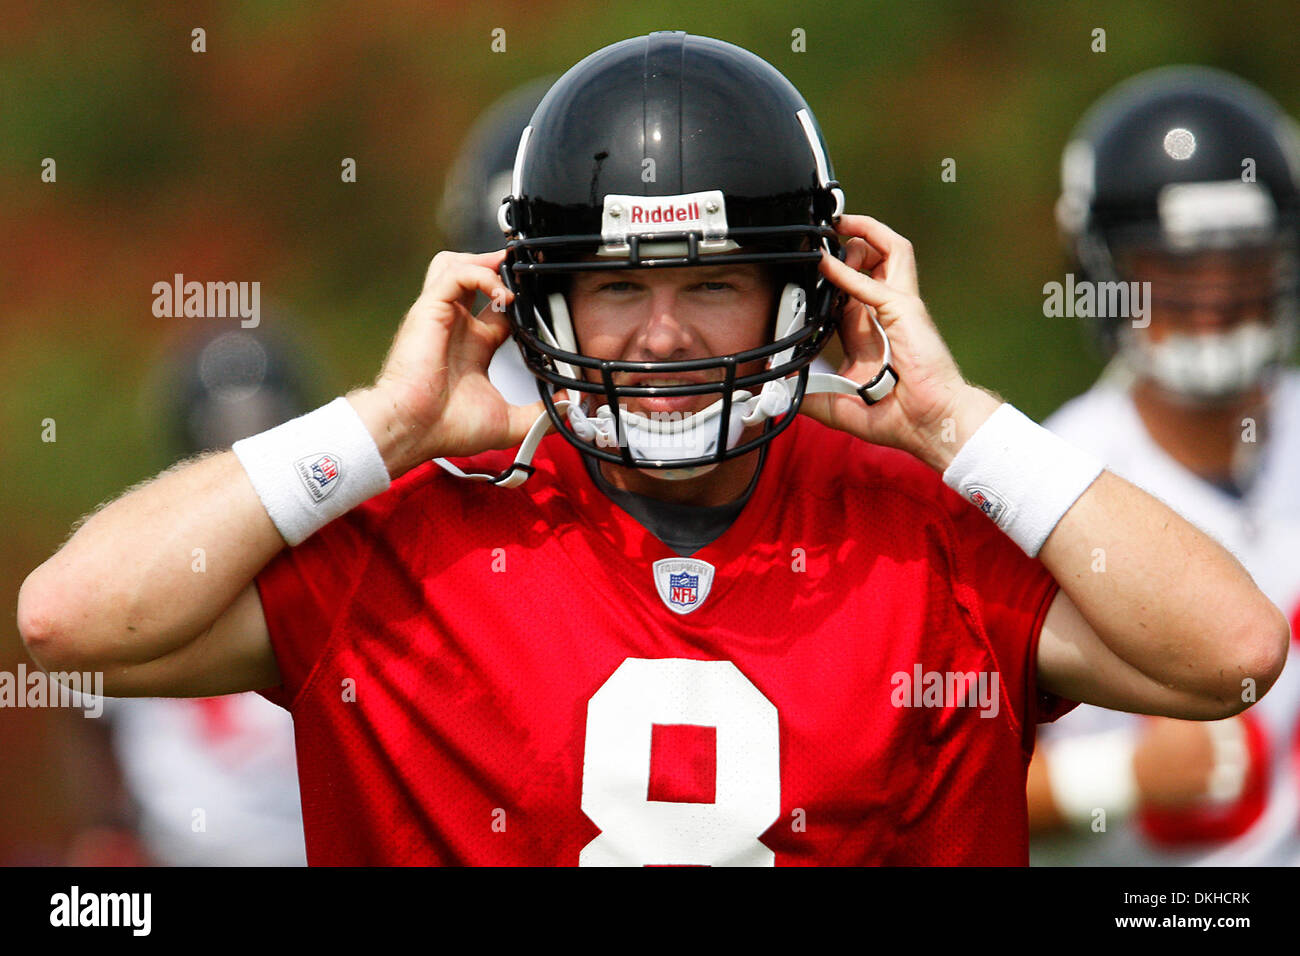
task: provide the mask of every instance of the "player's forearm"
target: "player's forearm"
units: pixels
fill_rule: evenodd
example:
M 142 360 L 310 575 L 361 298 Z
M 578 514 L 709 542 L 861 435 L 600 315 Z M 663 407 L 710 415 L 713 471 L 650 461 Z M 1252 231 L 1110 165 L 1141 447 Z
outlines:
M 1110 472 L 1103 472 L 1073 505 L 1048 538 L 1039 557 L 1101 639 L 1120 658 L 1160 684 L 1223 701 L 1240 700 L 1245 686 L 1253 690 L 1253 701 L 1273 684 L 1285 660 L 1289 633 L 1286 620 L 1230 554 L 1159 501 Z
M 1037 449 L 1033 426 L 1012 414 L 1002 415 L 996 428 L 976 444 L 974 437 L 994 416 L 997 401 L 968 385 L 947 408 L 944 430 L 932 422 L 930 440 L 920 446 L 935 453 L 925 459 L 938 469 L 958 469 L 957 489 L 987 511 L 1023 548 L 1031 546 L 1108 650 L 1146 677 L 1170 689 L 1213 704 L 1214 717 L 1243 709 L 1243 681 L 1250 680 L 1255 699 L 1273 684 L 1285 659 L 1289 634 L 1286 621 L 1231 555 L 1156 499 L 1107 471 L 1096 475 L 1085 461 L 1069 461 L 1068 449 L 1046 444 Z M 1060 518 L 1028 506 L 1040 497 L 1054 507 L 1068 491 Z M 1038 484 L 1027 483 L 1022 474 L 1036 474 Z M 1061 455 L 1061 464 L 1043 457 Z
M 1028 769 L 1026 790 L 1028 813 L 1028 823 L 1031 836 L 1058 832 L 1066 829 L 1066 821 L 1056 803 L 1051 790 L 1046 760 L 1041 747 L 1036 749 Z
M 391 478 L 395 479 L 432 456 L 422 447 L 421 436 L 414 427 L 403 421 L 392 398 L 378 387 L 354 390 L 347 398 L 373 440 Z
M 224 452 L 189 463 L 132 491 L 91 517 L 56 554 L 29 575 L 19 594 L 18 616 L 20 631 L 35 660 L 52 669 L 99 669 L 154 660 L 185 645 L 209 627 L 285 544 L 233 453 Z

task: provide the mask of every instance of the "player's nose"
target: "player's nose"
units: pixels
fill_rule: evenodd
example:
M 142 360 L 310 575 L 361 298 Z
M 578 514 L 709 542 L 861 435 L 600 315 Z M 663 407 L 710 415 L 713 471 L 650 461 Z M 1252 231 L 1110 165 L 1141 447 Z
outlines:
M 1260 303 L 1245 295 L 1234 295 L 1217 289 L 1214 293 L 1204 293 L 1190 297 L 1183 316 L 1186 329 L 1195 334 L 1227 331 L 1242 322 L 1261 319 Z
M 634 344 L 637 354 L 633 361 L 659 361 L 680 360 L 688 357 L 691 340 L 690 330 L 682 319 L 675 290 L 667 288 L 653 289 L 648 304 L 648 310 L 640 327 Z

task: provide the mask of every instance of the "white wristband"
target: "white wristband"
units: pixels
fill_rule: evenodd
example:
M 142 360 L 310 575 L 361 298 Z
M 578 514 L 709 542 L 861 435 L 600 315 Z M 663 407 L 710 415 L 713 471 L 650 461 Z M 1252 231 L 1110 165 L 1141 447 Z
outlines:
M 390 486 L 390 476 L 371 435 L 350 403 L 342 396 L 319 409 L 236 443 L 232 447 L 274 524 L 290 547 L 298 545 L 319 529 Z
M 1102 462 L 1033 422 L 1010 404 L 1004 403 L 981 425 L 960 450 L 943 474 L 944 482 L 982 510 L 1030 557 L 1036 557 L 1044 542 L 1068 510 L 1103 470 Z
M 1207 785 L 1207 799 L 1211 805 L 1220 806 L 1236 802 L 1242 795 L 1251 761 L 1244 724 L 1241 719 L 1235 717 L 1217 721 L 1208 722 L 1204 725 L 1210 735 L 1214 756 L 1214 766 Z
M 1112 817 L 1121 819 L 1133 810 L 1138 798 L 1138 789 L 1133 764 L 1137 736 L 1130 727 L 1117 730 L 1052 739 L 1044 747 L 1049 787 L 1057 809 L 1066 820 L 1077 826 L 1089 826 L 1097 809 Z

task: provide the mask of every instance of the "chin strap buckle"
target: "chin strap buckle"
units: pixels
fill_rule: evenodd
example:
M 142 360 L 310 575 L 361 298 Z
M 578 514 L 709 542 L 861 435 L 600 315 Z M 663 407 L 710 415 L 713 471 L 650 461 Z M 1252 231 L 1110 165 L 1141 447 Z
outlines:
M 874 405 L 889 395 L 900 379 L 891 365 L 885 364 L 873 378 L 856 389 L 857 393 L 867 405 Z

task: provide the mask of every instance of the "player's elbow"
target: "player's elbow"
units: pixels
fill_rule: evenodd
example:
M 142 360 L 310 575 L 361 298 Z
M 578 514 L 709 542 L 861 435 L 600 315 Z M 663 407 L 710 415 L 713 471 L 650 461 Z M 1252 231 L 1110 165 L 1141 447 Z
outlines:
M 49 583 L 48 569 L 44 565 L 28 575 L 20 588 L 17 606 L 17 626 L 27 652 L 35 662 L 48 671 L 87 670 L 84 650 L 76 639 L 77 629 L 67 614 L 68 604 L 60 590 Z
M 1253 613 L 1242 618 L 1223 643 L 1226 659 L 1220 667 L 1225 679 L 1221 693 L 1223 712 L 1220 717 L 1233 716 L 1245 710 L 1264 695 L 1279 678 L 1286 661 L 1290 639 L 1289 625 L 1281 610 L 1262 597 Z
M 1256 697 L 1262 696 L 1280 677 L 1286 662 L 1290 641 L 1290 626 L 1285 616 L 1271 601 L 1263 600 L 1258 613 L 1242 636 L 1244 677 L 1256 676 L 1258 693 Z
M 38 569 L 27 576 L 19 590 L 17 606 L 17 626 L 22 640 L 30 656 L 44 667 L 46 658 L 58 642 L 58 628 L 52 612 L 52 605 L 40 590 L 37 581 L 39 573 Z

